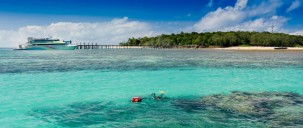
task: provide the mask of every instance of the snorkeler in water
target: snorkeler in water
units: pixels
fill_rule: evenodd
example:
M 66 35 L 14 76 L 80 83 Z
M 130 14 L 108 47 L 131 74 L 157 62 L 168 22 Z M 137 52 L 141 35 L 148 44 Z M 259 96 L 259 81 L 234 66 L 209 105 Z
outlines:
M 131 102 L 135 103 L 144 101 L 142 100 L 145 99 L 150 99 L 157 100 L 166 99 L 168 98 L 164 97 L 165 92 L 164 91 L 160 91 L 160 95 L 156 95 L 156 93 L 152 93 L 150 98 L 142 98 L 138 96 L 137 97 L 133 97 L 131 101 Z
M 156 95 L 156 93 L 152 93 L 151 95 L 152 99 L 157 100 L 161 100 L 164 96 L 165 92 L 163 91 L 161 91 L 159 96 Z

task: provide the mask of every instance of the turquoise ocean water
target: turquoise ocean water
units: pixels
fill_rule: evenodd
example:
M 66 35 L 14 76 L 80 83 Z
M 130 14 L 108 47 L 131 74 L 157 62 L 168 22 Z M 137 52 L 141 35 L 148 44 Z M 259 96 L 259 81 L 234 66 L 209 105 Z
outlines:
M 186 127 L 265 127 L 264 125 L 253 120 L 242 118 L 236 118 L 232 115 L 213 110 L 198 110 L 199 106 L 186 107 L 186 102 L 179 102 L 188 99 L 196 99 L 207 95 L 227 93 L 234 91 L 264 92 L 262 91 L 293 92 L 303 94 L 303 52 L 274 52 L 230 51 L 208 50 L 113 50 L 86 50 L 64 51 L 22 51 L 0 50 L 0 128 L 26 128 L 41 127 L 45 128 L 92 127 Z M 153 92 L 158 93 L 165 90 L 167 99 L 160 101 L 146 99 L 141 103 L 130 103 L 131 97 L 138 96 L 148 98 Z

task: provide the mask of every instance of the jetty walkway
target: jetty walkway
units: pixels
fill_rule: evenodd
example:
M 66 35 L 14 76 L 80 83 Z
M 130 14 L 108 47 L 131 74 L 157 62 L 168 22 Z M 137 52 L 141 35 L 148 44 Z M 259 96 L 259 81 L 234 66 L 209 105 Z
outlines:
M 77 43 L 77 48 L 75 49 L 179 49 L 190 48 L 194 48 L 197 46 L 166 46 L 168 47 L 162 46 L 130 46 L 114 45 L 100 45 L 96 43 L 95 44 L 93 43 L 79 43 L 78 45 Z

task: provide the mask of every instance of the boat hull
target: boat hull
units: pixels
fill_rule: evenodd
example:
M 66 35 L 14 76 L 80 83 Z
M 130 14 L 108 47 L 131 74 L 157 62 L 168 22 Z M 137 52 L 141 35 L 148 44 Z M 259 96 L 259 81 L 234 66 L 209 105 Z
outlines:
M 73 50 L 77 48 L 77 46 L 75 45 L 38 45 L 32 46 L 34 45 L 29 45 L 25 47 L 20 49 L 21 50 Z

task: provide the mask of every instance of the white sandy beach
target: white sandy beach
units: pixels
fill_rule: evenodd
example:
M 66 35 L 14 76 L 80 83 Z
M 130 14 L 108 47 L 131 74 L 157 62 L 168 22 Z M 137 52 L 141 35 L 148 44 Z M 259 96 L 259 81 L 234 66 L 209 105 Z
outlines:
M 254 50 L 259 51 L 264 51 L 262 50 L 267 51 L 276 50 L 295 51 L 303 51 L 303 46 L 302 48 L 300 47 L 287 47 L 287 49 L 274 49 L 278 47 L 265 47 L 253 46 L 251 47 L 235 47 L 219 48 L 215 48 L 213 49 L 226 50 L 245 50 L 243 51 L 248 50 L 256 51 Z

